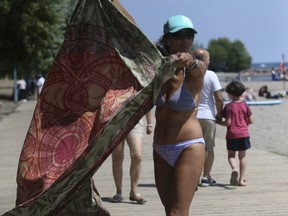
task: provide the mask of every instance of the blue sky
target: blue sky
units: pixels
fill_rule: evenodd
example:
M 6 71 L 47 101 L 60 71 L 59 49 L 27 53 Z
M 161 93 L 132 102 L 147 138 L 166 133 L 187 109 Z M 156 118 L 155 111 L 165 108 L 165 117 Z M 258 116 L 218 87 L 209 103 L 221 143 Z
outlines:
M 190 17 L 198 33 L 195 39 L 197 43 L 203 44 L 206 48 L 210 39 L 225 37 L 232 41 L 238 39 L 243 42 L 247 50 L 252 57 L 252 63 L 273 62 L 277 62 L 281 60 L 282 53 L 285 53 L 285 61 L 288 62 L 288 0 L 197 0 L 199 1 L 191 0 L 119 0 L 135 19 L 138 26 L 152 41 L 156 41 L 162 34 L 163 25 L 170 16 L 175 15 L 182 14 Z

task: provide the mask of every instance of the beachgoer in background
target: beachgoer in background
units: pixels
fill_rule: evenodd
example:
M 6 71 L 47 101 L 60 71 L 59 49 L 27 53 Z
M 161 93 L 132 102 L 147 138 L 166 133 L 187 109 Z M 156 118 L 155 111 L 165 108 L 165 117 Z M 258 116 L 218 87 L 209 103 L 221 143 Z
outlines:
M 282 80 L 284 81 L 288 81 L 288 78 L 287 71 L 284 71 L 283 74 Z
M 26 79 L 21 79 L 17 81 L 18 98 L 18 100 L 23 102 L 27 101 L 27 84 L 25 80 Z
M 266 96 L 268 92 L 268 87 L 269 86 L 265 85 L 261 87 L 260 88 L 258 92 L 258 96 L 261 97 L 266 97 Z M 269 93 L 270 95 L 270 92 Z
M 272 81 L 277 81 L 277 79 L 278 81 L 277 74 L 274 68 L 272 68 L 271 75 Z
M 196 58 L 202 61 L 206 64 L 207 68 L 204 78 L 204 84 L 201 92 L 197 116 L 203 132 L 203 136 L 205 141 L 205 162 L 203 171 L 203 175 L 200 182 L 200 186 L 204 186 L 215 185 L 216 181 L 212 178 L 210 172 L 211 172 L 214 160 L 215 135 L 216 131 L 216 127 L 215 118 L 221 119 L 221 114 L 223 107 L 223 103 L 222 88 L 220 84 L 219 80 L 215 72 L 207 69 L 210 63 L 210 56 L 208 51 L 204 49 L 197 49 L 193 52 Z M 216 106 L 216 112 L 215 114 L 215 104 Z
M 28 76 L 25 78 L 25 80 L 27 84 L 27 95 L 29 98 L 30 100 L 32 96 L 33 100 L 35 96 L 35 92 L 36 86 L 35 81 L 32 77 Z
M 238 73 L 236 77 L 236 80 L 241 81 L 242 79 L 242 75 L 241 71 L 239 72 Z
M 246 101 L 256 101 L 257 99 L 254 93 L 254 92 L 253 88 L 246 87 L 245 92 L 241 95 L 240 99 Z
M 201 127 L 197 119 L 197 110 L 200 94 L 203 84 L 206 67 L 202 61 L 196 59 L 190 52 L 193 45 L 194 37 L 197 32 L 194 28 L 192 22 L 188 17 L 181 15 L 177 15 L 169 18 L 164 27 L 164 34 L 159 40 L 157 45 L 161 47 L 161 52 L 174 58 L 175 62 L 175 76 L 164 83 L 157 98 L 155 103 L 156 107 L 156 124 L 154 134 L 153 149 L 154 167 L 156 187 L 162 203 L 165 209 L 166 215 L 177 215 L 188 216 L 191 203 L 200 178 L 204 163 L 205 157 L 205 147 Z
M 261 87 L 260 88 L 258 92 L 258 96 L 260 97 L 264 97 L 268 99 L 277 99 L 281 96 L 279 94 L 271 95 L 271 93 L 272 92 L 268 91 L 268 87 L 269 86 L 265 85 Z
M 37 93 L 37 97 L 38 99 L 40 95 L 45 82 L 45 79 L 42 74 L 40 74 L 36 76 L 36 81 Z
M 247 104 L 240 99 L 245 90 L 245 86 L 241 82 L 237 81 L 232 81 L 227 85 L 226 90 L 229 96 L 232 101 L 230 103 L 226 104 L 223 110 L 222 116 L 226 121 L 222 121 L 216 122 L 222 125 L 227 127 L 226 139 L 227 143 L 228 157 L 228 161 L 232 171 L 231 173 L 230 184 L 234 186 L 247 186 L 245 175 L 247 165 L 246 156 L 246 150 L 251 147 L 250 141 L 250 137 L 248 129 L 248 125 L 252 124 L 252 113 L 250 109 Z M 240 177 L 239 177 L 236 160 L 236 152 L 238 152 L 239 165 Z
M 136 201 L 138 204 L 142 204 L 146 201 L 137 191 L 138 182 L 141 170 L 142 150 L 143 128 L 143 122 L 141 119 L 138 123 L 127 136 L 126 139 L 128 145 L 130 149 L 131 164 L 130 165 L 130 180 L 131 184 L 130 195 L 129 199 L 132 201 Z M 116 195 L 112 198 L 111 202 L 122 202 L 123 198 L 122 193 L 123 166 L 124 156 L 124 149 L 125 139 L 112 153 L 112 167 L 114 180 L 116 188 Z M 126 10 L 121 4 L 118 0 L 112 0 L 113 4 L 134 24 L 137 25 L 134 19 Z M 151 111 L 146 114 L 146 120 L 147 124 L 146 129 L 146 134 L 151 134 L 153 129 L 152 118 Z
M 130 182 L 131 186 L 130 189 L 130 193 L 129 200 L 134 201 L 139 204 L 144 204 L 146 201 L 143 196 L 142 196 L 137 192 L 138 186 L 138 182 L 140 175 L 141 171 L 142 151 L 142 144 L 144 129 L 144 123 L 142 118 L 138 123 L 126 137 L 126 141 L 129 147 L 131 160 L 130 167 Z M 118 203 L 123 201 L 122 190 L 123 171 L 124 153 L 125 140 L 118 145 L 116 149 L 112 153 L 112 167 L 114 180 L 116 188 L 116 196 L 115 194 L 110 202 Z M 146 129 L 146 134 L 151 134 L 153 130 L 152 117 L 152 113 L 148 112 L 146 115 L 146 120 L 147 124 Z

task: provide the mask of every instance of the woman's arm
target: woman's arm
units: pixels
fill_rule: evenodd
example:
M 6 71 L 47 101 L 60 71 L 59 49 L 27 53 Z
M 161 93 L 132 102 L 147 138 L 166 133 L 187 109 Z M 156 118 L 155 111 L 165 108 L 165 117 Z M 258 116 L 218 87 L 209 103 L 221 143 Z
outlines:
M 186 68 L 186 70 L 190 75 L 191 73 L 191 77 L 203 79 L 206 72 L 206 66 L 204 62 L 203 64 L 203 61 L 196 59 L 193 54 L 186 52 L 182 52 L 184 53 L 180 53 L 174 54 L 172 55 L 175 60 L 174 62 L 174 66 L 177 68 Z M 202 86 L 201 87 L 202 89 Z
M 146 134 L 148 134 L 148 135 L 152 133 L 153 131 L 153 117 L 151 111 L 150 111 L 145 115 L 147 124 L 146 129 Z

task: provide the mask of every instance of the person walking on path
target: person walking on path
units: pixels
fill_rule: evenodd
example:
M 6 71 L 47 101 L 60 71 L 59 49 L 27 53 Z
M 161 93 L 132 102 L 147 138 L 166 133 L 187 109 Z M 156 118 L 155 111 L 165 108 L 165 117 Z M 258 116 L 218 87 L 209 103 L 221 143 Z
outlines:
M 203 170 L 203 175 L 200 182 L 200 186 L 208 186 L 216 184 L 216 181 L 212 178 L 210 173 L 213 165 L 214 159 L 215 136 L 216 130 L 216 125 L 215 118 L 221 119 L 221 114 L 223 107 L 223 103 L 222 88 L 220 84 L 219 80 L 215 72 L 207 69 L 210 63 L 210 56 L 208 51 L 204 49 L 197 49 L 193 52 L 196 58 L 202 61 L 206 64 L 207 68 L 204 78 L 204 83 L 203 87 L 201 91 L 200 99 L 198 109 L 197 117 L 201 126 L 205 143 L 205 162 Z M 216 106 L 216 112 L 215 114 L 215 104 Z
M 41 93 L 44 86 L 45 80 L 44 76 L 41 74 L 40 74 L 36 76 L 36 80 L 37 92 L 37 98 L 39 98 Z
M 136 203 L 140 204 L 144 204 L 146 201 L 143 196 L 140 195 L 137 191 L 138 187 L 137 186 L 141 171 L 142 149 L 142 144 L 144 128 L 143 125 L 143 120 L 141 119 L 128 135 L 126 138 L 126 141 L 129 147 L 130 151 L 131 162 L 130 167 L 130 181 L 131 186 L 129 199 L 132 201 L 136 201 Z M 116 194 L 110 201 L 115 203 L 122 202 L 124 198 L 122 195 L 123 166 L 124 156 L 124 152 L 125 140 L 118 145 L 116 149 L 112 153 L 112 168 L 114 180 L 116 188 Z M 146 114 L 146 120 L 147 124 L 146 129 L 146 134 L 151 134 L 153 130 L 152 117 L 151 111 Z
M 245 186 L 247 185 L 245 177 L 245 173 L 247 164 L 246 157 L 246 150 L 251 147 L 249 133 L 248 129 L 248 125 L 252 124 L 252 113 L 250 109 L 246 103 L 240 99 L 241 96 L 245 90 L 245 86 L 241 82 L 237 81 L 232 81 L 227 85 L 226 90 L 228 96 L 232 101 L 225 106 L 222 112 L 222 116 L 226 120 L 217 122 L 223 126 L 227 126 L 227 131 L 226 135 L 228 155 L 228 160 L 229 164 L 232 169 L 230 181 L 230 184 L 234 186 Z M 236 163 L 236 152 L 238 152 L 240 176 L 238 180 L 238 171 Z
M 196 59 L 190 51 L 193 45 L 194 37 L 197 32 L 194 28 L 192 22 L 188 17 L 181 15 L 177 15 L 169 18 L 164 27 L 164 35 L 159 39 L 158 44 L 162 53 L 175 59 L 175 74 L 173 78 L 169 79 L 163 84 L 155 103 L 156 107 L 156 124 L 154 132 L 153 149 L 154 167 L 156 187 L 162 203 L 165 209 L 166 215 L 177 215 L 188 216 L 190 207 L 201 173 L 204 164 L 205 154 L 204 141 L 200 124 L 197 119 L 197 110 L 200 94 L 203 84 L 204 76 L 206 68 L 203 62 Z
M 27 100 L 27 84 L 25 80 L 25 79 L 22 78 L 17 81 L 18 96 L 18 100 L 24 102 L 28 101 Z

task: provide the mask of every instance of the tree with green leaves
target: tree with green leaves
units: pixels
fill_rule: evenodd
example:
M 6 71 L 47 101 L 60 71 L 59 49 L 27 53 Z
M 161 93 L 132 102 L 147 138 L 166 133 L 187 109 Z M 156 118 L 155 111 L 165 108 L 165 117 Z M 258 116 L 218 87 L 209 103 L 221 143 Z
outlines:
M 40 73 L 44 74 L 47 73 L 56 54 L 64 38 L 64 33 L 68 18 L 71 14 L 77 0 L 40 0 L 36 1 L 32 0 L 1 0 L 0 3 L 0 59 L 0 77 L 12 75 L 13 67 L 16 67 L 20 76 L 33 76 Z
M 214 39 L 210 41 L 207 48 L 210 54 L 211 58 L 210 66 L 209 67 L 210 69 L 215 71 L 232 72 L 238 72 L 245 69 L 249 68 L 251 64 L 252 60 L 243 43 L 239 40 L 232 42 L 227 38 L 221 38 L 217 39 Z

